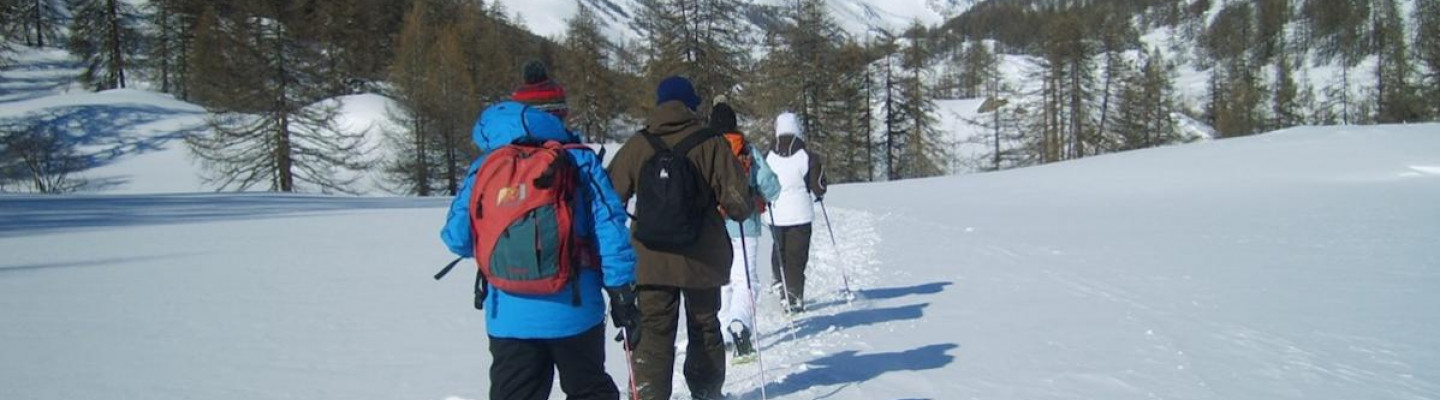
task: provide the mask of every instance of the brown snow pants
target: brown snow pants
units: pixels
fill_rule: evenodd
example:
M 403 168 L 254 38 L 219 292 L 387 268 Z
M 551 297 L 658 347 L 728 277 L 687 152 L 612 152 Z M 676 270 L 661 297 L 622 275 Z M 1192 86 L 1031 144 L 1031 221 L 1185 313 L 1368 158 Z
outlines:
M 699 400 L 721 399 L 726 370 L 725 352 L 718 315 L 721 303 L 720 288 L 695 289 L 648 285 L 638 287 L 637 300 L 641 315 L 642 336 L 635 355 L 635 372 L 641 400 L 669 400 L 671 396 L 680 304 L 683 298 L 686 313 L 688 342 L 683 372 L 693 398 Z

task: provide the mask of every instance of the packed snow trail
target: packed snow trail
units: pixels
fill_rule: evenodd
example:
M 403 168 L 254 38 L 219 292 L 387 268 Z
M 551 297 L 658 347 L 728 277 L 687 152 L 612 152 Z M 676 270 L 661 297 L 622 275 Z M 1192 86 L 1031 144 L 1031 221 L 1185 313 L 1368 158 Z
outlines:
M 781 310 L 783 301 L 776 290 L 760 291 L 758 324 L 761 335 L 756 342 L 765 357 L 767 385 L 766 394 L 771 398 L 782 398 L 795 393 L 810 394 L 810 388 L 823 384 L 810 376 L 809 360 L 821 355 L 837 354 L 864 344 L 845 330 L 860 324 L 870 323 L 864 317 L 857 318 L 856 313 L 866 308 L 867 303 L 859 301 L 847 303 L 843 293 L 842 268 L 849 278 L 853 290 L 871 281 L 876 272 L 875 251 L 880 241 L 873 214 L 859 210 L 836 209 L 831 210 L 839 249 L 831 244 L 823 219 L 819 219 L 812 225 L 811 258 L 807 268 L 806 311 L 790 317 Z M 760 399 L 760 375 L 757 364 L 730 365 L 724 390 L 736 399 Z M 770 259 L 773 243 L 768 232 L 762 241 L 758 266 L 760 287 L 770 287 L 777 279 L 771 276 Z M 847 239 L 842 244 L 838 240 L 842 237 Z

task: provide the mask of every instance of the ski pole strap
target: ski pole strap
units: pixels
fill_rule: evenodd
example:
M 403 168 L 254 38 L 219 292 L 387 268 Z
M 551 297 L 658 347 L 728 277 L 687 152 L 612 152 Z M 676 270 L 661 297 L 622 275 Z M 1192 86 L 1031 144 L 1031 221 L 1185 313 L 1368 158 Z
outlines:
M 452 270 L 458 263 L 464 259 L 464 257 L 458 257 L 449 263 L 440 271 L 434 277 L 435 280 L 440 280 Z

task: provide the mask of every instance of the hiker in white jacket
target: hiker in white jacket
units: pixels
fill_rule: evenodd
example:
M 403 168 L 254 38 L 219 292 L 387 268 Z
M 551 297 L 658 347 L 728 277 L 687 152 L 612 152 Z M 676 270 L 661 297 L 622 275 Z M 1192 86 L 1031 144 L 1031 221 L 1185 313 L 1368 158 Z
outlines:
M 769 211 L 776 246 L 772 254 L 772 277 L 778 281 L 783 279 L 784 297 L 787 301 L 786 312 L 803 312 L 804 300 L 805 272 L 808 261 L 815 202 L 822 198 L 826 191 L 824 173 L 819 158 L 807 152 L 797 115 L 791 113 L 783 113 L 776 118 L 776 145 L 765 159 L 779 179 L 782 191 Z

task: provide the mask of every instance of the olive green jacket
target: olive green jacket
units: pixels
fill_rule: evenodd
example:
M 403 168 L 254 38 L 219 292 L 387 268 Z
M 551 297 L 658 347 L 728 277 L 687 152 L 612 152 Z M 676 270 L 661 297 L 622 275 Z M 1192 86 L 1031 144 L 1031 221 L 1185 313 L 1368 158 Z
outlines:
M 661 251 L 648 248 L 631 236 L 637 256 L 636 275 L 638 285 L 654 285 L 687 288 L 712 288 L 727 285 L 733 253 L 721 212 L 708 213 L 698 239 L 694 244 L 674 251 Z M 698 175 L 709 184 L 709 198 L 700 200 L 720 207 L 733 219 L 742 219 L 752 212 L 751 194 L 745 173 L 723 137 L 719 134 L 692 149 L 687 156 L 697 169 Z M 655 151 L 646 139 L 636 133 L 617 151 L 608 168 L 610 179 L 622 203 L 628 203 L 635 194 L 641 168 Z M 645 130 L 672 147 L 692 134 L 713 132 L 705 129 L 706 123 L 679 101 L 671 101 L 658 106 L 649 118 Z

